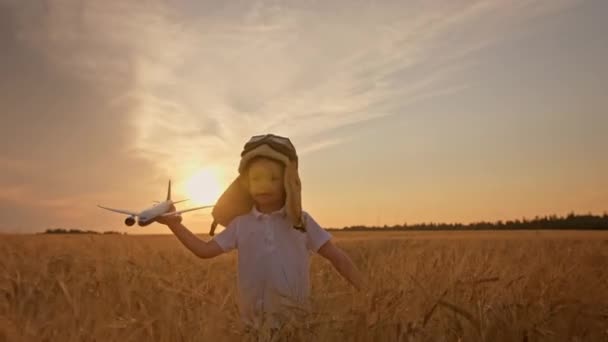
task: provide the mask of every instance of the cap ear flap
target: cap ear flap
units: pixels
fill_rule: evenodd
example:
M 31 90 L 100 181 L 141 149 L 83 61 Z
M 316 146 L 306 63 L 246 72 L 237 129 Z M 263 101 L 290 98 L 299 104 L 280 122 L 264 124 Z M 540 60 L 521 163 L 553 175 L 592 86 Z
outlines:
M 253 205 L 253 200 L 250 195 L 243 176 L 239 175 L 230 185 L 219 198 L 212 210 L 212 215 L 215 221 L 225 227 L 236 217 L 248 213 L 251 209 Z
M 294 226 L 302 226 L 304 222 L 302 216 L 301 193 L 301 183 L 297 169 L 297 163 L 291 161 L 285 165 L 284 184 L 286 195 L 286 207 L 287 213 Z
M 249 191 L 249 187 L 250 185 L 248 177 L 246 173 L 242 174 L 237 178 L 237 179 L 241 186 L 248 191 Z

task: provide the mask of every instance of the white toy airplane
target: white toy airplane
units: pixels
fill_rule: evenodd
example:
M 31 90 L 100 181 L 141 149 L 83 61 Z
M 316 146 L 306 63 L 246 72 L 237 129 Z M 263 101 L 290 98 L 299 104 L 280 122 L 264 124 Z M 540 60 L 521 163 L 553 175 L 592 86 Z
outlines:
M 153 206 L 138 213 L 126 210 L 109 208 L 98 205 L 100 208 L 119 213 L 129 215 L 124 222 L 127 226 L 134 226 L 137 217 L 137 222 L 139 226 L 146 226 L 154 222 L 157 217 L 162 216 L 178 215 L 181 223 L 181 218 L 180 214 L 191 211 L 213 207 L 213 205 L 203 206 L 177 211 L 176 212 L 175 204 L 186 201 L 187 200 L 182 200 L 174 202 L 171 199 L 171 182 L 169 179 L 167 198 L 164 202 L 159 202 Z

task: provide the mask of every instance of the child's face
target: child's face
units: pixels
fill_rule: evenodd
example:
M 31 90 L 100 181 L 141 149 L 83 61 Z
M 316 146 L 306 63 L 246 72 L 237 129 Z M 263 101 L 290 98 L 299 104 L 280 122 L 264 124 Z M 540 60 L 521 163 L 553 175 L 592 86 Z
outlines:
M 284 168 L 282 164 L 273 160 L 263 158 L 252 161 L 249 167 L 248 174 L 249 192 L 257 204 L 261 205 L 278 204 L 284 200 Z

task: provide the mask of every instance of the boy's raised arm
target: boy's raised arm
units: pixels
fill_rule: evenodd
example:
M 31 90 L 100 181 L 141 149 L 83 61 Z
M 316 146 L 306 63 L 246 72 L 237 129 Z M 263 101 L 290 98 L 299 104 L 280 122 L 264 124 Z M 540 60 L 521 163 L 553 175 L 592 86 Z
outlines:
M 223 251 L 217 243 L 213 240 L 207 242 L 200 239 L 196 236 L 181 223 L 177 220 L 164 218 L 162 219 L 157 219 L 157 222 L 167 225 L 184 246 L 189 249 L 192 253 L 201 258 L 211 258 L 219 255 L 223 253 Z

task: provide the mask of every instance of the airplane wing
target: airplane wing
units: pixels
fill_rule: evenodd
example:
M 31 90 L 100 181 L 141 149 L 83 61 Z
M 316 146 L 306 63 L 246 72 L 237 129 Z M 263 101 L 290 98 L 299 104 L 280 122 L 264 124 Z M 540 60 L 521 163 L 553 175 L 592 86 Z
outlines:
M 207 205 L 209 206 L 204 206 L 187 209 L 178 211 L 169 212 L 162 215 L 160 216 L 167 216 L 178 215 L 186 212 L 208 208 L 213 207 L 213 205 Z
M 138 213 L 137 213 L 125 210 L 109 208 L 98 205 L 98 207 L 111 211 L 118 213 L 134 216 L 138 216 L 140 214 Z

